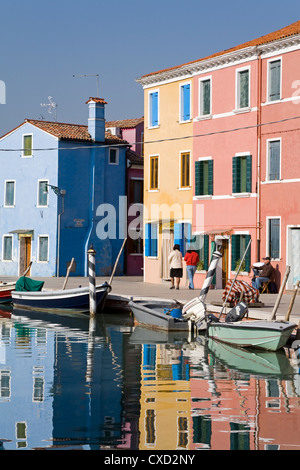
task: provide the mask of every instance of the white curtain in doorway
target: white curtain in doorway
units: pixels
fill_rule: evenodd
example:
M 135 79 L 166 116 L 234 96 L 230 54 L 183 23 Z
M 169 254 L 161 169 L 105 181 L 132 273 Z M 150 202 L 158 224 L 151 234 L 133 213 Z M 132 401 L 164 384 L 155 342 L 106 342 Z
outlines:
M 161 254 L 160 261 L 160 278 L 163 279 L 170 279 L 170 277 L 168 257 L 170 253 L 173 249 L 174 241 L 174 233 L 169 230 L 167 230 L 162 232 Z
M 300 229 L 298 228 L 294 228 L 291 230 L 292 240 L 292 266 L 293 285 L 295 285 L 298 279 L 299 281 L 300 279 Z

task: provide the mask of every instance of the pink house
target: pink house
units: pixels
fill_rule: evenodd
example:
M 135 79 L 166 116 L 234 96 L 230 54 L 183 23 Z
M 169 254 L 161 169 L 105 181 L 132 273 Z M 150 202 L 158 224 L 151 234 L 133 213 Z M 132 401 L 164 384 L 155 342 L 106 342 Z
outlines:
M 300 20 L 287 27 L 240 45 L 188 63 L 145 75 L 136 81 L 144 86 L 146 124 L 145 169 L 151 175 L 145 179 L 144 201 L 147 211 L 152 203 L 174 204 L 180 202 L 193 209 L 184 217 L 147 220 L 146 227 L 153 229 L 148 235 L 150 241 L 162 238 L 162 227 L 168 222 L 171 230 L 174 225 L 174 240 L 177 227 L 185 225 L 189 228 L 186 244 L 194 243 L 200 258 L 194 280 L 195 287 L 200 288 L 206 275 L 211 254 L 216 244 L 222 245 L 224 254 L 217 270 L 214 282 L 215 287 L 223 289 L 228 279 L 232 279 L 247 249 L 239 277 L 251 284 L 251 265 L 269 255 L 276 272 L 276 280 L 278 287 L 288 264 L 292 268 L 286 287 L 291 290 L 300 276 L 300 204 L 298 195 L 300 188 L 300 164 L 298 156 L 300 148 L 299 120 L 300 98 Z M 152 275 L 151 282 L 162 282 L 157 273 L 161 251 L 158 243 L 148 244 L 152 250 L 145 250 L 145 268 Z M 191 194 L 191 203 L 183 197 Z M 152 188 L 151 181 L 158 182 Z M 160 234 L 155 238 L 155 230 Z M 152 267 L 155 262 L 156 272 Z
M 213 241 L 222 244 L 224 253 L 222 264 L 218 268 L 215 280 L 216 287 L 224 288 L 227 279 L 232 277 L 251 239 L 240 277 L 250 283 L 252 275 L 250 265 L 268 255 L 276 271 L 276 282 L 278 286 L 288 264 L 292 269 L 286 288 L 291 289 L 300 276 L 300 204 L 298 195 L 300 187 L 300 163 L 297 157 L 300 149 L 299 117 L 300 95 L 300 20 L 290 26 L 247 43 L 188 65 L 188 69 L 194 72 L 193 84 L 194 136 L 194 167 L 193 232 L 203 238 L 203 248 L 208 256 Z M 205 273 L 196 273 L 196 285 L 201 286 Z
M 126 245 L 125 246 L 125 275 L 143 276 L 143 250 L 142 227 L 141 228 L 141 237 L 131 236 L 130 231 L 131 223 L 139 214 L 136 209 L 138 204 L 141 210 L 140 214 L 141 220 L 143 215 L 142 209 L 143 197 L 144 164 L 143 151 L 144 117 L 141 118 L 112 121 L 106 121 L 106 131 L 123 139 L 131 144 L 131 149 L 127 151 L 126 155 L 127 159 L 127 172 L 126 176 L 127 194 L 127 209 L 128 217 L 127 224 L 129 231 Z

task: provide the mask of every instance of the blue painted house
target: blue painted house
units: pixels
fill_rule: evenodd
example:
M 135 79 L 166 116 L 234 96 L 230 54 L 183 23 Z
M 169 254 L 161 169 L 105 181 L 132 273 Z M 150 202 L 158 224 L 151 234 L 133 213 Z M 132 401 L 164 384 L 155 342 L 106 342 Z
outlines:
M 23 123 L 0 139 L 0 275 L 15 276 L 21 275 L 32 260 L 30 276 L 64 276 L 70 261 L 74 257 L 75 261 L 73 274 L 77 276 L 88 276 L 87 263 L 87 250 L 92 245 L 96 252 L 96 276 L 110 275 L 124 238 L 127 232 L 126 205 L 126 154 L 129 144 L 118 137 L 105 132 L 105 100 L 98 98 L 90 98 L 87 102 L 89 109 L 88 126 L 26 119 Z M 116 274 L 124 274 L 124 257 L 121 256 Z

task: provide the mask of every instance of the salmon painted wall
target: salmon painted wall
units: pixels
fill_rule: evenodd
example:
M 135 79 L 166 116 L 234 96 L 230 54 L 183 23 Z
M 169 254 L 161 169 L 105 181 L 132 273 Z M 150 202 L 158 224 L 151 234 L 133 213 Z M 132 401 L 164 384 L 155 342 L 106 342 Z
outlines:
M 271 262 L 276 269 L 278 285 L 282 279 L 287 265 L 292 264 L 290 256 L 290 228 L 300 226 L 299 190 L 300 186 L 300 146 L 299 113 L 300 108 L 299 91 L 299 72 L 300 50 L 272 56 L 272 60 L 281 59 L 281 68 L 282 72 L 281 83 L 281 100 L 274 103 L 268 103 L 267 94 L 267 77 L 268 57 L 262 60 L 262 109 L 261 163 L 261 216 L 262 234 L 261 249 L 262 255 L 268 254 L 268 218 L 280 218 L 280 256 Z M 273 140 L 280 140 L 280 180 L 270 181 L 268 177 L 268 143 Z M 291 272 L 287 285 L 288 290 L 293 288 L 293 280 Z

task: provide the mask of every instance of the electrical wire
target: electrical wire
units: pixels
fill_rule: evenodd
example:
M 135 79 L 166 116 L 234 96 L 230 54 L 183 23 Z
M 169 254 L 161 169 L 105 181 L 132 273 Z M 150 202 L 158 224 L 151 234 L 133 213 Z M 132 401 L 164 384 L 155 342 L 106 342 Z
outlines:
M 126 147 L 139 144 L 144 145 L 158 143 L 175 141 L 180 140 L 184 140 L 193 138 L 197 138 L 221 134 L 225 134 L 238 131 L 245 130 L 253 129 L 264 126 L 269 125 L 278 124 L 286 122 L 295 120 L 300 118 L 300 116 L 294 116 L 294 117 L 282 119 L 277 121 L 272 121 L 265 123 L 258 124 L 230 129 L 200 134 L 196 134 L 185 136 L 162 139 L 145 141 L 139 142 L 117 144 L 102 144 L 84 145 L 85 150 L 91 148 L 98 149 L 96 148 L 122 147 Z M 44 151 L 56 151 L 59 149 L 56 147 L 50 147 L 48 148 L 33 148 L 31 152 Z M 84 148 L 82 146 L 77 146 L 73 147 L 60 147 L 59 150 L 66 150 L 70 151 L 81 150 Z M 18 148 L 20 149 L 4 149 L 0 148 L 0 152 L 22 152 L 26 149 Z M 65 140 L 69 141 L 74 139 L 61 138 Z M 284 132 L 287 130 L 282 130 L 276 132 Z M 298 128 L 293 130 L 300 130 Z

